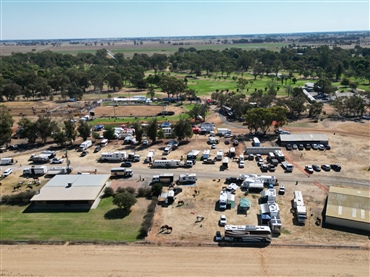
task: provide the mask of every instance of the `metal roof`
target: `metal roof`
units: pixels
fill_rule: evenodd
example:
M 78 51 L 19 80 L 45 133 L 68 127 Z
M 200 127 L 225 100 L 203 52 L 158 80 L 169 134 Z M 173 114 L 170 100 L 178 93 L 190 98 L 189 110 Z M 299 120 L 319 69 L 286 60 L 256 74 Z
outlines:
M 80 174 L 76 175 L 58 175 L 54 177 L 47 183 L 41 188 L 40 193 L 32 197 L 31 201 L 66 201 L 89 200 L 95 200 L 101 191 L 107 180 L 109 179 L 110 175 L 104 174 L 93 174 L 89 175 Z
M 328 141 L 328 136 L 325 134 L 280 134 L 279 136 L 279 140 L 282 141 L 288 142 L 303 141 Z
M 357 189 L 336 187 L 331 186 L 329 192 L 326 212 L 326 216 L 334 217 L 349 220 L 362 222 L 370 224 L 370 191 Z

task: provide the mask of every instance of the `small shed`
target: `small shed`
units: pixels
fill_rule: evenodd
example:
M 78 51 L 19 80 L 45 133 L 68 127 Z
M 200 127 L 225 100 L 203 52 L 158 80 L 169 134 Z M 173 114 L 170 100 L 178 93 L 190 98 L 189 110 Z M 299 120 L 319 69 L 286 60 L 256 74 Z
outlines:
M 250 200 L 246 198 L 241 198 L 240 201 L 238 209 L 239 214 L 240 213 L 246 213 L 250 208 L 251 207 Z

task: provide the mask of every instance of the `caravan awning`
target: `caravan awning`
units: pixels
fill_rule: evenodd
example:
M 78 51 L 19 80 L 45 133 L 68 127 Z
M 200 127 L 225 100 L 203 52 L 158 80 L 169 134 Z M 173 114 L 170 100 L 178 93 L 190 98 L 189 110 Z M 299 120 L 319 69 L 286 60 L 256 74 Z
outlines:
M 269 214 L 270 212 L 268 203 L 265 203 L 260 205 L 260 210 L 261 214 Z

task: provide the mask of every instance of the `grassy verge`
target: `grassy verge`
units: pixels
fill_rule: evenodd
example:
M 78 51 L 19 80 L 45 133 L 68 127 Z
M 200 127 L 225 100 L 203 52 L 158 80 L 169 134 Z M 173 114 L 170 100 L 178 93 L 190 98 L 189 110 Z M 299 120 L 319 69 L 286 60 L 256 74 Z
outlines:
M 137 203 L 129 215 L 121 219 L 105 219 L 105 214 L 109 211 L 116 208 L 112 203 L 112 197 L 102 199 L 98 208 L 87 212 L 72 212 L 66 213 L 62 212 L 56 213 L 49 212 L 37 213 L 23 213 L 27 206 L 20 207 L 18 206 L 0 206 L 1 219 L 0 226 L 1 231 L 0 236 L 0 240 L 59 240 L 76 241 L 80 240 L 87 241 L 135 241 L 138 235 L 142 220 L 150 200 L 139 198 Z

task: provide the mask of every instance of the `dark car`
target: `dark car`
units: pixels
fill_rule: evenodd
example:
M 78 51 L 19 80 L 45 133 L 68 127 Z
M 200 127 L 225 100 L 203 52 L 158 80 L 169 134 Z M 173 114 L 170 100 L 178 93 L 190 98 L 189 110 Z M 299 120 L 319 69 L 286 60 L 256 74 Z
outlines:
M 266 164 L 262 164 L 260 167 L 260 170 L 263 172 L 267 172 L 269 168 L 270 167 Z
M 319 166 L 315 164 L 313 164 L 312 167 L 313 170 L 317 172 L 320 172 L 321 170 L 320 166 Z
M 325 171 L 330 171 L 331 170 L 331 166 L 327 164 L 325 164 L 320 167 Z
M 326 145 L 325 148 L 327 150 L 331 150 L 331 149 L 330 145 Z
M 83 157 L 87 155 L 88 153 L 89 152 L 85 150 L 81 152 L 80 157 Z
M 216 241 L 221 241 L 222 240 L 222 236 L 220 231 L 216 231 L 216 233 L 214 239 Z
M 254 154 L 249 154 L 247 158 L 249 160 L 253 161 L 254 159 Z
M 101 150 L 101 146 L 97 146 L 94 150 L 94 153 L 96 153 L 100 151 Z
M 268 167 L 269 167 L 269 171 L 271 172 L 275 172 L 276 168 L 273 164 L 269 164 Z
M 132 163 L 128 161 L 123 161 L 125 162 L 121 163 L 121 167 L 131 167 L 132 165 Z
M 332 164 L 330 165 L 331 169 L 332 169 L 337 172 L 339 172 L 341 170 L 341 166 L 338 164 Z
M 298 149 L 300 150 L 304 150 L 304 145 L 302 144 L 298 144 Z
M 230 141 L 228 140 L 226 140 L 224 141 L 225 145 L 229 145 L 230 143 Z
M 292 145 L 291 144 L 287 144 L 286 146 L 286 150 L 292 150 Z
M 306 150 L 311 150 L 311 145 L 310 144 L 306 144 L 305 147 Z
M 234 140 L 233 142 L 233 146 L 238 146 L 239 144 L 238 140 Z

